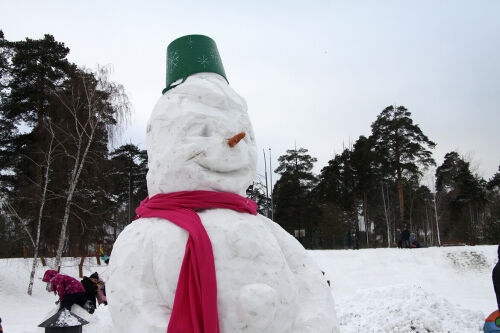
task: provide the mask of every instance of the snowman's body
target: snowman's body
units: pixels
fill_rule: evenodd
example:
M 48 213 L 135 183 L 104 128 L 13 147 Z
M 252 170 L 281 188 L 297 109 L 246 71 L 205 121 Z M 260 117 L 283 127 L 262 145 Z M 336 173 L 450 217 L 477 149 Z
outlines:
M 267 218 L 225 209 L 208 209 L 197 211 L 211 241 L 214 255 L 217 283 L 217 301 L 221 333 L 244 332 L 304 332 L 326 333 L 339 332 L 331 291 L 319 268 L 299 243 L 279 226 Z M 156 105 L 148 125 L 148 189 L 150 197 L 158 193 L 197 190 L 225 191 L 242 195 L 255 174 L 256 146 L 244 100 L 235 93 L 221 76 L 211 73 L 202 73 L 191 76 L 179 86 L 167 92 Z M 175 292 L 188 236 L 187 232 L 169 221 L 159 218 L 141 218 L 129 225 L 119 236 L 114 246 L 110 262 L 110 273 L 107 285 L 110 311 L 118 332 L 166 332 L 173 305 Z M 246 132 L 245 138 L 232 148 L 227 145 L 227 139 L 240 132 Z

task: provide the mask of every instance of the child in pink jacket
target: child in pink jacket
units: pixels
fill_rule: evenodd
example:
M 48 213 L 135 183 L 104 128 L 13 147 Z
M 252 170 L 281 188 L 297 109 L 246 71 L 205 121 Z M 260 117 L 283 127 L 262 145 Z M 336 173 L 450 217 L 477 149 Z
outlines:
M 46 282 L 50 284 L 50 290 L 59 295 L 59 299 L 56 303 L 60 303 L 59 311 L 66 309 L 71 310 L 72 304 L 77 304 L 84 307 L 85 303 L 85 291 L 83 285 L 77 280 L 69 276 L 61 274 L 54 270 L 47 270 L 44 275 L 42 281 Z

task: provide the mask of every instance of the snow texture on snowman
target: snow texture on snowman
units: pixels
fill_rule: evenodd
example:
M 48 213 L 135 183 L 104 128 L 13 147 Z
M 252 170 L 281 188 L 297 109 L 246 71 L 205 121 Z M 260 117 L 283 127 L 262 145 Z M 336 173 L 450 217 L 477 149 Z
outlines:
M 210 38 L 200 35 L 183 36 L 171 43 L 167 49 L 167 87 L 154 108 L 147 127 L 148 172 L 147 179 L 149 197 L 181 191 L 209 191 L 235 193 L 243 197 L 256 172 L 257 150 L 253 131 L 247 112 L 246 102 L 229 86 L 215 43 Z M 244 332 L 294 332 L 335 333 L 339 330 L 331 291 L 320 269 L 297 240 L 267 217 L 221 208 L 195 210 L 211 241 L 216 275 L 218 323 L 221 333 Z M 111 257 L 107 285 L 109 308 L 116 330 L 120 332 L 166 332 L 171 316 L 182 262 L 185 254 L 188 232 L 168 220 L 155 217 L 138 219 L 126 227 L 115 242 Z M 244 137 L 239 136 L 231 148 L 227 141 L 239 133 L 245 133 Z

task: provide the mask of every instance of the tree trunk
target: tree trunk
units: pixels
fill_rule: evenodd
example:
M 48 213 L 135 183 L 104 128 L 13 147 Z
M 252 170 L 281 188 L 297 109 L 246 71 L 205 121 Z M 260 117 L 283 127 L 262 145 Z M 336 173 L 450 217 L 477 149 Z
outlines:
M 398 167 L 397 172 L 397 178 L 398 192 L 399 200 L 400 222 L 399 220 L 400 227 L 403 225 L 404 221 L 404 201 L 403 188 L 402 171 L 400 167 Z
M 390 225 L 388 217 L 387 210 L 384 193 L 383 183 L 381 181 L 381 188 L 383 203 L 387 226 L 387 232 L 388 248 L 392 247 L 391 246 L 391 242 L 390 237 L 391 236 L 390 229 Z
M 424 205 L 426 220 L 426 225 L 425 238 L 426 244 L 432 244 L 432 234 L 430 228 L 428 212 L 426 201 L 424 201 Z M 430 237 L 430 241 L 429 243 L 429 239 Z
M 131 223 L 131 220 L 132 222 L 134 218 L 133 205 L 133 189 L 132 191 L 133 185 L 132 173 L 133 172 L 129 171 L 129 190 L 128 188 L 129 193 L 128 198 L 129 196 L 128 209 L 129 214 L 128 218 L 127 225 Z
M 439 225 L 439 221 L 437 211 L 437 205 L 436 194 L 434 191 L 434 209 L 435 213 L 436 225 L 437 235 L 438 245 L 441 246 L 440 234 Z
M 46 199 L 46 195 L 49 181 L 50 170 L 52 155 L 52 150 L 54 138 L 54 134 L 52 131 L 52 135 L 47 154 L 47 162 L 45 174 L 45 182 L 43 187 L 42 194 L 37 225 L 36 242 L 35 240 L 34 253 L 31 273 L 30 276 L 30 280 L 27 293 L 31 296 L 33 287 L 35 273 L 36 271 L 40 239 L 41 227 L 42 220 L 44 207 Z
M 416 193 L 414 195 L 412 192 L 412 186 L 410 186 L 409 195 L 410 195 L 410 199 L 409 216 L 409 230 L 412 230 L 413 228 L 413 221 L 412 219 L 414 202 Z
M 369 247 L 369 228 L 367 214 L 367 196 L 366 192 L 367 191 L 363 192 L 363 213 L 365 222 L 366 240 L 367 247 Z
M 91 145 L 95 131 L 95 127 L 92 127 L 86 146 L 83 153 L 80 159 L 79 155 L 81 146 L 81 138 L 80 138 L 79 144 L 75 158 L 75 163 L 72 171 L 72 175 L 70 181 L 68 195 L 65 205 L 65 210 L 61 230 L 59 242 L 56 257 L 55 266 L 57 269 L 60 265 L 65 243 L 66 233 L 73 196 L 82 170 L 85 163 L 87 154 Z
M 358 199 L 356 194 L 355 192 L 353 197 L 354 219 L 354 230 L 356 233 L 359 229 L 359 218 L 358 203 Z

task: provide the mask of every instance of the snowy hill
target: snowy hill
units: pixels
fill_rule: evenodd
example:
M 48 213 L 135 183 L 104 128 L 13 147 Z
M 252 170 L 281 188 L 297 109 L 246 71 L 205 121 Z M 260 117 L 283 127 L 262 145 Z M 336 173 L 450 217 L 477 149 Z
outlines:
M 497 260 L 497 246 L 451 247 L 412 249 L 377 249 L 337 251 L 310 251 L 331 281 L 342 332 L 443 332 L 460 333 L 481 332 L 485 317 L 496 309 L 496 301 L 491 278 L 491 271 Z
M 331 282 L 342 333 L 391 332 L 398 333 L 411 332 L 437 332 L 464 333 L 481 332 L 484 318 L 495 309 L 496 303 L 491 280 L 491 271 L 497 260 L 496 246 L 477 246 L 473 247 L 452 247 L 417 249 L 371 249 L 355 251 L 347 250 L 310 251 Z M 32 298 L 26 294 L 32 261 L 21 259 L 0 259 L 0 314 L 4 331 L 8 333 L 22 333 L 43 332 L 38 326 L 56 307 L 54 303 L 57 297 L 47 292 L 41 278 L 45 268 L 39 265 Z M 107 308 L 100 305 L 93 316 L 87 316 L 91 324 L 84 326 L 84 332 L 112 333 L 113 328 Z M 86 259 L 83 274 L 87 276 L 96 271 L 106 279 L 107 268 L 104 264 L 100 266 L 93 260 Z M 77 277 L 79 259 L 65 258 L 61 272 Z

